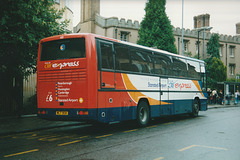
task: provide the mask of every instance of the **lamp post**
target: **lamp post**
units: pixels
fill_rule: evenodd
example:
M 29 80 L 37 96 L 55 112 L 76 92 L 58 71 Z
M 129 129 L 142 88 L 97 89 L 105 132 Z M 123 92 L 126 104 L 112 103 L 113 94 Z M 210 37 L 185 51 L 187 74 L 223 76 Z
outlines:
M 211 31 L 210 30 L 214 27 L 200 27 L 202 28 L 198 28 L 196 29 L 198 33 L 198 39 L 197 44 L 198 42 L 198 60 L 199 58 L 199 33 L 202 31 L 204 31 L 203 34 L 203 61 L 205 58 L 205 31 L 207 30 Z
M 184 49 L 183 38 L 184 33 L 183 24 L 183 10 L 184 4 L 184 0 L 182 0 L 182 37 L 181 42 L 182 40 L 182 46 L 181 51 L 182 49 L 182 55 L 184 55 L 184 50 L 183 47 Z

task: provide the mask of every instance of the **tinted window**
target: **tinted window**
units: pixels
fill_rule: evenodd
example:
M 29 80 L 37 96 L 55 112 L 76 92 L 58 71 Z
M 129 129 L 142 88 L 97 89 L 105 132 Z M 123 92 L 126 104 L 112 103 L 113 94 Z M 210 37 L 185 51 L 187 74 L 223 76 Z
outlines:
M 114 69 L 113 58 L 112 45 L 111 43 L 101 42 L 100 43 L 101 56 L 102 62 L 101 61 L 102 65 L 102 68 L 109 69 Z
M 177 57 L 173 57 L 173 71 L 172 69 L 173 76 L 183 77 L 187 77 L 187 68 L 186 64 L 185 59 L 182 59 Z
M 130 58 L 129 60 L 130 56 L 129 58 L 128 48 L 127 46 L 118 44 L 114 44 L 114 46 L 116 54 L 116 70 L 131 71 Z
M 187 62 L 188 66 L 188 77 L 193 78 L 199 79 L 200 77 L 200 67 L 199 62 L 192 61 L 188 60 Z
M 67 59 L 78 58 L 82 58 L 86 57 L 85 44 L 85 39 L 83 38 L 76 38 L 72 39 L 68 39 L 51 41 L 42 43 L 41 53 L 41 57 L 40 60 L 43 61 L 54 60 Z
M 154 57 L 154 69 L 155 67 L 154 72 L 156 74 L 165 75 L 169 75 L 171 71 L 171 60 L 168 56 L 164 55 L 158 55 Z
M 145 73 L 152 73 L 153 67 L 153 63 L 151 57 L 150 58 L 149 53 L 146 53 L 146 52 L 134 49 L 130 49 L 130 52 L 132 64 L 132 71 L 136 72 Z

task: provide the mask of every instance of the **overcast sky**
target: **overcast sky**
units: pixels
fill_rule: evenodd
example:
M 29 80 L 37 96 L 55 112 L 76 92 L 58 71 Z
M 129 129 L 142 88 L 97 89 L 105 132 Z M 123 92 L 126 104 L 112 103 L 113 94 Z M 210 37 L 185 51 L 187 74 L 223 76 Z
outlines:
M 236 35 L 236 23 L 240 22 L 240 0 L 184 0 L 184 20 L 183 24 L 184 28 L 189 29 L 193 29 L 194 25 L 193 21 L 193 17 L 202 14 L 206 14 L 206 13 L 210 14 L 210 24 L 213 28 L 211 32 L 222 34 L 232 35 Z M 133 21 L 137 19 L 140 23 L 145 14 L 145 4 L 147 0 L 100 0 L 100 15 L 107 18 L 110 17 L 118 17 L 119 19 L 123 18 L 127 19 L 131 19 Z M 170 20 L 172 25 L 175 27 L 181 27 L 182 19 L 182 0 L 167 0 L 166 9 L 166 13 Z M 74 14 L 73 25 L 75 26 L 79 23 L 80 19 L 80 0 L 70 0 L 70 8 Z

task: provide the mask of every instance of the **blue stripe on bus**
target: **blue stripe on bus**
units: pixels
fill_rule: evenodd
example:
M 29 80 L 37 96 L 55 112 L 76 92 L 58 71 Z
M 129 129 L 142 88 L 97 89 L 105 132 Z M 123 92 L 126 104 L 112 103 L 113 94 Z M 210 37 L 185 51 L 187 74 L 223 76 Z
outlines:
M 133 120 L 136 119 L 137 106 L 132 106 L 134 107 L 118 107 L 110 108 L 88 109 L 41 109 L 40 107 L 39 111 L 44 111 L 42 110 L 48 111 L 46 115 L 39 114 L 38 116 L 41 118 L 52 120 L 70 120 L 83 121 L 94 120 L 106 123 L 117 121 Z M 150 109 L 152 113 L 150 113 L 152 118 L 157 117 L 159 117 L 169 115 L 175 115 L 180 114 L 191 113 L 192 111 L 192 105 L 193 101 L 191 100 L 176 100 L 174 101 L 168 101 L 173 104 L 171 105 L 152 105 Z M 207 110 L 207 100 L 200 100 L 201 104 L 200 110 L 203 111 Z M 56 111 L 68 111 L 68 115 L 56 115 Z M 76 114 L 80 111 L 88 111 L 88 115 L 78 115 Z

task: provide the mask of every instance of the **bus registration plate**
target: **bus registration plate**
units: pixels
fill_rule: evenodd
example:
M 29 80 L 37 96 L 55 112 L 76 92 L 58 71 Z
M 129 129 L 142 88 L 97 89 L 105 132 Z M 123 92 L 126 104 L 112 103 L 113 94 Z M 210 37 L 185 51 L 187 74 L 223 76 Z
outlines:
M 56 115 L 68 115 L 68 111 L 56 111 Z

